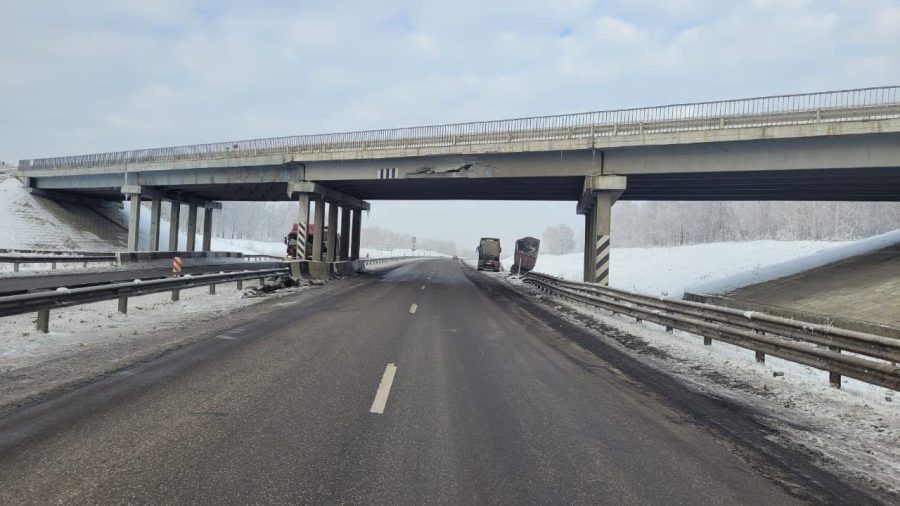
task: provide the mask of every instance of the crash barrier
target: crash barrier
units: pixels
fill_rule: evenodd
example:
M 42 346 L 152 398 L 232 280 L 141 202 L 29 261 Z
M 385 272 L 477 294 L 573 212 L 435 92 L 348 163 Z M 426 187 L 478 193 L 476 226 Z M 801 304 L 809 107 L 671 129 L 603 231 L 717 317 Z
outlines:
M 868 383 L 900 391 L 900 340 L 888 337 L 819 324 L 804 322 L 757 312 L 745 311 L 685 300 L 658 298 L 594 284 L 568 281 L 532 271 L 523 277 L 523 281 L 549 294 L 635 318 L 638 321 L 646 320 L 666 327 L 667 332 L 676 329 L 703 336 L 705 345 L 711 345 L 714 339 L 755 351 L 757 361 L 764 362 L 766 354 L 829 372 L 829 379 L 832 385 L 839 388 L 843 375 Z
M 714 294 L 684 293 L 683 300 L 703 303 L 746 311 L 763 312 L 774 316 L 778 316 L 794 320 L 800 320 L 835 327 L 893 338 L 900 339 L 900 327 L 873 322 L 840 317 L 788 308 L 755 303 Z
M 0 254 L 0 263 L 13 264 L 13 268 L 14 272 L 19 272 L 21 264 L 51 264 L 51 269 L 56 269 L 58 263 L 79 263 L 86 267 L 88 263 L 113 263 L 117 260 L 114 254 L 94 254 L 74 255 L 70 253 L 57 254 L 41 253 L 26 253 L 21 252 L 9 254 L 10 253 Z
M 194 265 L 205 265 L 221 263 L 231 263 L 243 260 L 243 254 L 238 252 L 209 252 L 187 251 L 158 251 L 154 252 L 119 252 L 115 254 L 119 266 L 138 264 L 149 266 L 166 267 L 170 265 L 175 257 L 181 258 L 185 268 Z
M 284 260 L 285 257 L 270 255 L 256 255 L 258 254 L 250 255 L 244 254 L 242 258 L 246 261 L 253 261 L 276 260 Z
M 49 332 L 49 311 L 55 309 L 108 300 L 119 299 L 119 312 L 127 313 L 127 301 L 129 297 L 139 296 L 168 291 L 173 291 L 173 300 L 177 300 L 176 292 L 193 287 L 210 286 L 227 282 L 239 282 L 257 279 L 261 281 L 268 277 L 289 275 L 288 267 L 283 268 L 248 270 L 232 272 L 197 275 L 188 275 L 169 278 L 145 280 L 138 279 L 128 282 L 72 289 L 61 287 L 53 291 L 32 293 L 0 297 L 0 317 L 34 312 L 38 312 L 37 329 L 43 332 Z M 215 293 L 214 288 L 210 288 L 211 293 Z

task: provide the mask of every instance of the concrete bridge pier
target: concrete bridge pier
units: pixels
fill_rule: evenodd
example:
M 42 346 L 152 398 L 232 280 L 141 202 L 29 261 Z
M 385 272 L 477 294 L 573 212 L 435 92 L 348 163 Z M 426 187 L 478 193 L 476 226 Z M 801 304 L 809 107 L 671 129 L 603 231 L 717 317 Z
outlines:
M 360 246 L 361 224 L 361 209 L 352 209 L 352 240 L 350 256 L 350 260 L 358 260 L 360 256 Z
M 214 210 L 207 206 L 204 210 L 203 232 L 202 245 L 202 251 L 206 252 L 211 251 L 211 243 L 213 230 L 213 218 Z
M 187 234 L 187 238 L 186 251 L 195 251 L 196 249 L 197 216 L 198 205 L 190 203 L 188 211 Z
M 338 221 L 338 205 L 334 202 L 329 202 L 328 208 L 328 212 L 326 258 L 326 262 L 334 262 L 337 258 L 337 245 Z
M 162 199 L 159 197 L 155 197 L 151 199 L 150 213 L 151 211 L 149 246 L 147 251 L 159 251 L 160 230 L 161 220 L 161 211 Z
M 310 260 L 307 257 L 307 237 L 309 222 L 309 212 L 310 194 L 301 194 L 298 198 L 299 209 L 298 220 L 297 250 L 296 257 L 302 260 Z
M 320 195 L 315 196 L 315 216 L 314 218 L 316 230 L 314 232 L 313 239 L 312 258 L 309 260 L 316 261 L 321 261 L 324 242 L 323 233 L 323 227 L 325 212 L 325 199 Z
M 611 210 L 613 205 L 625 190 L 626 186 L 626 178 L 622 176 L 586 176 L 585 181 L 584 191 L 577 207 L 578 214 L 585 214 L 584 274 L 582 279 L 586 282 L 600 284 L 605 286 L 609 284 L 611 240 Z
M 340 209 L 341 215 L 339 236 L 339 241 L 340 245 L 339 250 L 339 260 L 350 260 L 350 243 L 351 239 L 350 218 L 351 209 L 343 205 Z
M 128 232 L 127 249 L 129 252 L 138 251 L 139 247 L 139 227 L 140 223 L 141 195 L 138 193 L 128 194 L 129 206 L 129 221 Z
M 170 213 L 169 236 L 168 251 L 178 251 L 178 237 L 180 217 L 181 203 L 173 200 L 171 203 Z
M 313 235 L 312 256 L 306 260 L 333 262 L 337 260 L 347 260 L 358 254 L 358 231 L 360 219 L 359 211 L 370 209 L 369 203 L 314 182 L 301 181 L 288 184 L 288 193 L 292 199 L 297 198 L 299 203 L 299 213 L 300 235 L 298 235 L 301 251 L 305 251 L 304 244 L 310 239 L 303 234 L 309 221 L 309 204 L 314 202 L 314 213 L 315 231 Z M 327 225 L 328 231 L 327 236 L 323 233 L 326 217 L 325 203 L 328 202 Z M 351 240 L 355 240 L 357 244 L 352 251 Z M 341 213 L 340 224 L 337 217 L 339 208 Z M 323 249 L 327 253 L 323 260 Z

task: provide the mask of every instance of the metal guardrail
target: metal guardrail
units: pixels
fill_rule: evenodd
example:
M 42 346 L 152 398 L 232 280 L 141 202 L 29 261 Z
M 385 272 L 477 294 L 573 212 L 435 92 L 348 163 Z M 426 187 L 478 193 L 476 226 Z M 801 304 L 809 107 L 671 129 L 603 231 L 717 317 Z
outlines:
M 900 85 L 814 93 L 772 96 L 744 99 L 681 104 L 561 115 L 328 134 L 306 135 L 138 150 L 20 161 L 20 170 L 94 167 L 146 163 L 166 163 L 205 159 L 356 151 L 501 144 L 506 143 L 604 137 L 638 134 L 852 121 L 900 118 Z
M 101 255 L 65 256 L 60 255 L 40 254 L 15 254 L 13 255 L 0 255 L 0 263 L 12 263 L 14 272 L 19 272 L 20 265 L 25 264 L 51 264 L 51 269 L 56 269 L 58 263 L 79 263 L 86 267 L 88 263 L 108 262 L 112 263 L 116 262 L 116 255 Z
M 240 283 L 245 280 L 262 279 L 273 276 L 289 275 L 289 269 L 285 268 L 261 269 L 199 275 L 187 275 L 178 277 L 135 281 L 80 288 L 62 288 L 50 291 L 0 297 L 0 317 L 36 312 L 38 313 L 37 325 L 38 331 L 47 332 L 49 327 L 49 310 L 108 300 L 119 299 L 119 311 L 123 313 L 127 312 L 127 298 L 168 291 L 173 291 L 173 301 L 178 299 L 180 290 L 196 287 L 210 286 L 210 293 L 214 294 L 215 284 L 233 281 Z
M 572 282 L 531 271 L 522 280 L 546 292 L 575 301 L 665 326 L 667 330 L 678 329 L 704 336 L 704 344 L 711 344 L 713 338 L 741 347 L 754 350 L 758 361 L 764 361 L 767 354 L 830 372 L 830 382 L 839 388 L 842 375 L 894 390 L 900 390 L 900 368 L 896 365 L 900 358 L 900 340 L 886 337 L 789 319 L 760 313 L 743 311 L 701 303 L 671 299 L 662 299 L 587 283 Z M 853 354 L 841 354 L 842 349 Z
M 48 255 L 71 256 L 114 256 L 116 252 L 106 251 L 94 251 L 72 250 L 45 250 L 23 249 L 12 249 L 0 248 L 0 254 L 13 255 Z

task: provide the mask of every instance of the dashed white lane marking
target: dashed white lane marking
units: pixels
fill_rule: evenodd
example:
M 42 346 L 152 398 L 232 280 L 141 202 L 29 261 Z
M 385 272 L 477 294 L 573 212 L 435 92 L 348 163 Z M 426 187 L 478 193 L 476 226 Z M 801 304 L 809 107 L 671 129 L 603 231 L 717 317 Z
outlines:
M 425 285 L 422 285 L 420 289 L 420 290 L 424 290 L 425 289 Z
M 387 365 L 376 393 L 374 400 L 370 409 L 370 413 L 380 414 L 384 413 L 385 408 L 395 375 L 397 368 L 392 362 Z
M 413 303 L 415 304 L 412 304 L 409 310 L 410 315 L 411 314 L 415 314 L 417 310 L 417 304 Z
M 235 340 L 238 338 L 228 335 L 220 335 L 216 337 L 224 340 Z

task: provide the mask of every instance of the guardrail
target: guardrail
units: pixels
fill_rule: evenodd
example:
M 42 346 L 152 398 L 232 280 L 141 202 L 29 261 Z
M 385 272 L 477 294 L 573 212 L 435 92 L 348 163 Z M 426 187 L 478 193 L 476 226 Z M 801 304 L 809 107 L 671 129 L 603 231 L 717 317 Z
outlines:
M 4 255 L 0 255 L 0 263 L 12 263 L 14 272 L 19 272 L 20 265 L 27 264 L 51 264 L 51 269 L 56 269 L 58 263 L 82 263 L 84 268 L 89 263 L 107 262 L 112 263 L 116 263 L 116 256 L 113 254 L 101 254 L 77 256 L 69 256 L 45 254 L 8 254 Z
M 527 141 L 541 141 L 671 132 L 900 118 L 900 85 L 804 94 L 783 95 L 734 100 L 718 101 L 526 118 L 327 134 L 295 136 L 93 154 L 20 161 L 20 170 L 96 167 L 143 163 L 165 163 L 205 159 L 395 149 L 411 149 L 473 145 L 488 145 Z
M 714 339 L 755 351 L 757 361 L 763 362 L 767 354 L 829 372 L 829 379 L 832 385 L 839 388 L 842 375 L 894 390 L 900 390 L 900 343 L 897 339 L 779 317 L 761 313 L 744 311 L 707 304 L 674 299 L 662 299 L 588 283 L 572 282 L 539 273 L 532 272 L 523 277 L 523 281 L 551 294 L 627 316 L 665 326 L 667 331 L 677 329 L 703 336 L 705 345 L 710 345 Z
M 37 329 L 46 333 L 49 329 L 49 310 L 107 300 L 119 299 L 119 312 L 127 313 L 127 302 L 129 297 L 172 291 L 172 301 L 178 300 L 180 290 L 209 285 L 211 294 L 215 294 L 215 285 L 232 281 L 240 283 L 244 281 L 289 274 L 289 268 L 247 270 L 232 272 L 185 276 L 160 279 L 142 280 L 81 288 L 60 288 L 54 291 L 32 293 L 0 297 L 0 317 L 34 312 L 38 312 Z

